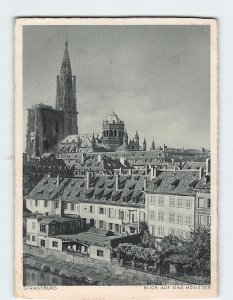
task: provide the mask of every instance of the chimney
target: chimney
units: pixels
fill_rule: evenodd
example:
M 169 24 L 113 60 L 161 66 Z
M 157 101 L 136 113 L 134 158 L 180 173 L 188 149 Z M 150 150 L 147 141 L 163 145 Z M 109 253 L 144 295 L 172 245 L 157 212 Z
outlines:
M 101 154 L 98 154 L 98 162 L 99 164 L 102 160 L 102 158 Z
M 120 175 L 116 174 L 116 179 L 115 180 L 116 186 L 116 190 L 120 189 L 119 188 L 119 176 Z
M 206 161 L 206 175 L 209 175 L 210 173 L 210 158 L 207 158 Z
M 125 156 L 121 156 L 120 159 L 120 163 L 125 166 Z
M 86 153 L 82 153 L 81 162 L 83 164 L 86 158 Z
M 57 175 L 56 184 L 58 187 L 60 184 L 61 180 L 60 175 Z
M 147 178 L 145 177 L 143 181 L 144 192 L 145 190 L 146 192 L 147 186 Z
M 153 166 L 151 166 L 151 181 L 154 177 L 155 179 L 155 167 Z
M 201 166 L 199 169 L 199 179 L 200 181 L 203 176 L 203 168 Z
M 65 202 L 61 200 L 60 202 L 60 206 L 58 207 L 60 207 L 59 211 L 59 215 L 60 217 L 64 217 L 65 213 L 64 214 L 65 206 Z
M 132 175 L 132 169 L 129 169 L 128 172 L 129 175 Z
M 91 176 L 91 172 L 87 171 L 86 176 L 86 188 L 89 189 L 90 187 Z

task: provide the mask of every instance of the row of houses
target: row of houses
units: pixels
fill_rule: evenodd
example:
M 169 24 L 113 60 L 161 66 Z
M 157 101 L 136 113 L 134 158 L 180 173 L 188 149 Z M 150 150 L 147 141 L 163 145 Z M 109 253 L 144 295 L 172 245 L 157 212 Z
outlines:
M 96 175 L 92 172 L 87 172 L 86 177 L 64 178 L 59 176 L 55 177 L 44 177 L 25 198 L 25 204 L 27 209 L 33 213 L 43 214 L 45 216 L 55 216 L 60 214 L 61 207 L 64 207 L 64 215 L 80 216 L 85 219 L 89 226 L 111 231 L 122 236 L 139 232 L 139 225 L 141 221 L 147 221 L 151 234 L 157 237 L 163 237 L 169 234 L 179 235 L 185 238 L 189 234 L 190 230 L 199 225 L 208 225 L 211 221 L 210 172 L 208 165 L 205 171 L 201 167 L 197 170 L 190 169 L 180 170 L 164 170 L 152 169 L 150 175 L 146 174 L 100 174 Z

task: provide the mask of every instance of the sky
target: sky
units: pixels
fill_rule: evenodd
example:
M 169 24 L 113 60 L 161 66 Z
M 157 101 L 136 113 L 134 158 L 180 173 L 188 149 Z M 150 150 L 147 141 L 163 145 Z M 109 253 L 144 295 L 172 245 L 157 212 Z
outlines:
M 210 35 L 209 26 L 173 25 L 101 26 L 103 25 L 49 26 L 23 26 L 23 94 L 24 126 L 26 130 L 27 109 L 35 104 L 42 103 L 55 107 L 56 93 L 56 75 L 59 75 L 66 39 L 67 39 L 73 75 L 76 75 L 77 87 L 77 101 L 79 133 L 102 132 L 102 123 L 114 110 L 125 123 L 129 138 L 133 138 L 137 129 L 141 146 L 145 136 L 149 148 L 153 139 L 156 147 L 165 144 L 170 147 L 199 148 L 203 147 L 209 149 L 210 145 Z

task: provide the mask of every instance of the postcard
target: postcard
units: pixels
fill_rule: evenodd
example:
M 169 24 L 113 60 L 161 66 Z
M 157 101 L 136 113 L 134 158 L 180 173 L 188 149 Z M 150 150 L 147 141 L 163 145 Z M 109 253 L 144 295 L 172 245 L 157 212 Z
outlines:
M 216 19 L 192 18 L 91 18 L 16 18 L 15 23 L 15 296 L 27 298 L 102 300 L 113 299 L 146 299 L 212 297 L 217 295 L 217 175 L 218 110 L 217 87 L 217 23 Z

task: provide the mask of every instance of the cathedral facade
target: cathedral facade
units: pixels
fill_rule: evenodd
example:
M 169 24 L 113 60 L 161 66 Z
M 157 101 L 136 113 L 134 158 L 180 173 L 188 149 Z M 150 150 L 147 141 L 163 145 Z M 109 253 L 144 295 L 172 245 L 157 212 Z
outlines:
M 67 136 L 78 134 L 77 117 L 78 111 L 77 113 L 76 84 L 76 76 L 73 76 L 71 66 L 68 49 L 68 44 L 66 40 L 63 59 L 60 71 L 60 75 L 57 76 L 56 85 L 56 108 L 42 104 L 35 105 L 28 109 L 27 127 L 26 136 L 26 153 L 33 157 L 41 156 L 45 152 L 50 152 L 54 151 L 57 144 Z

